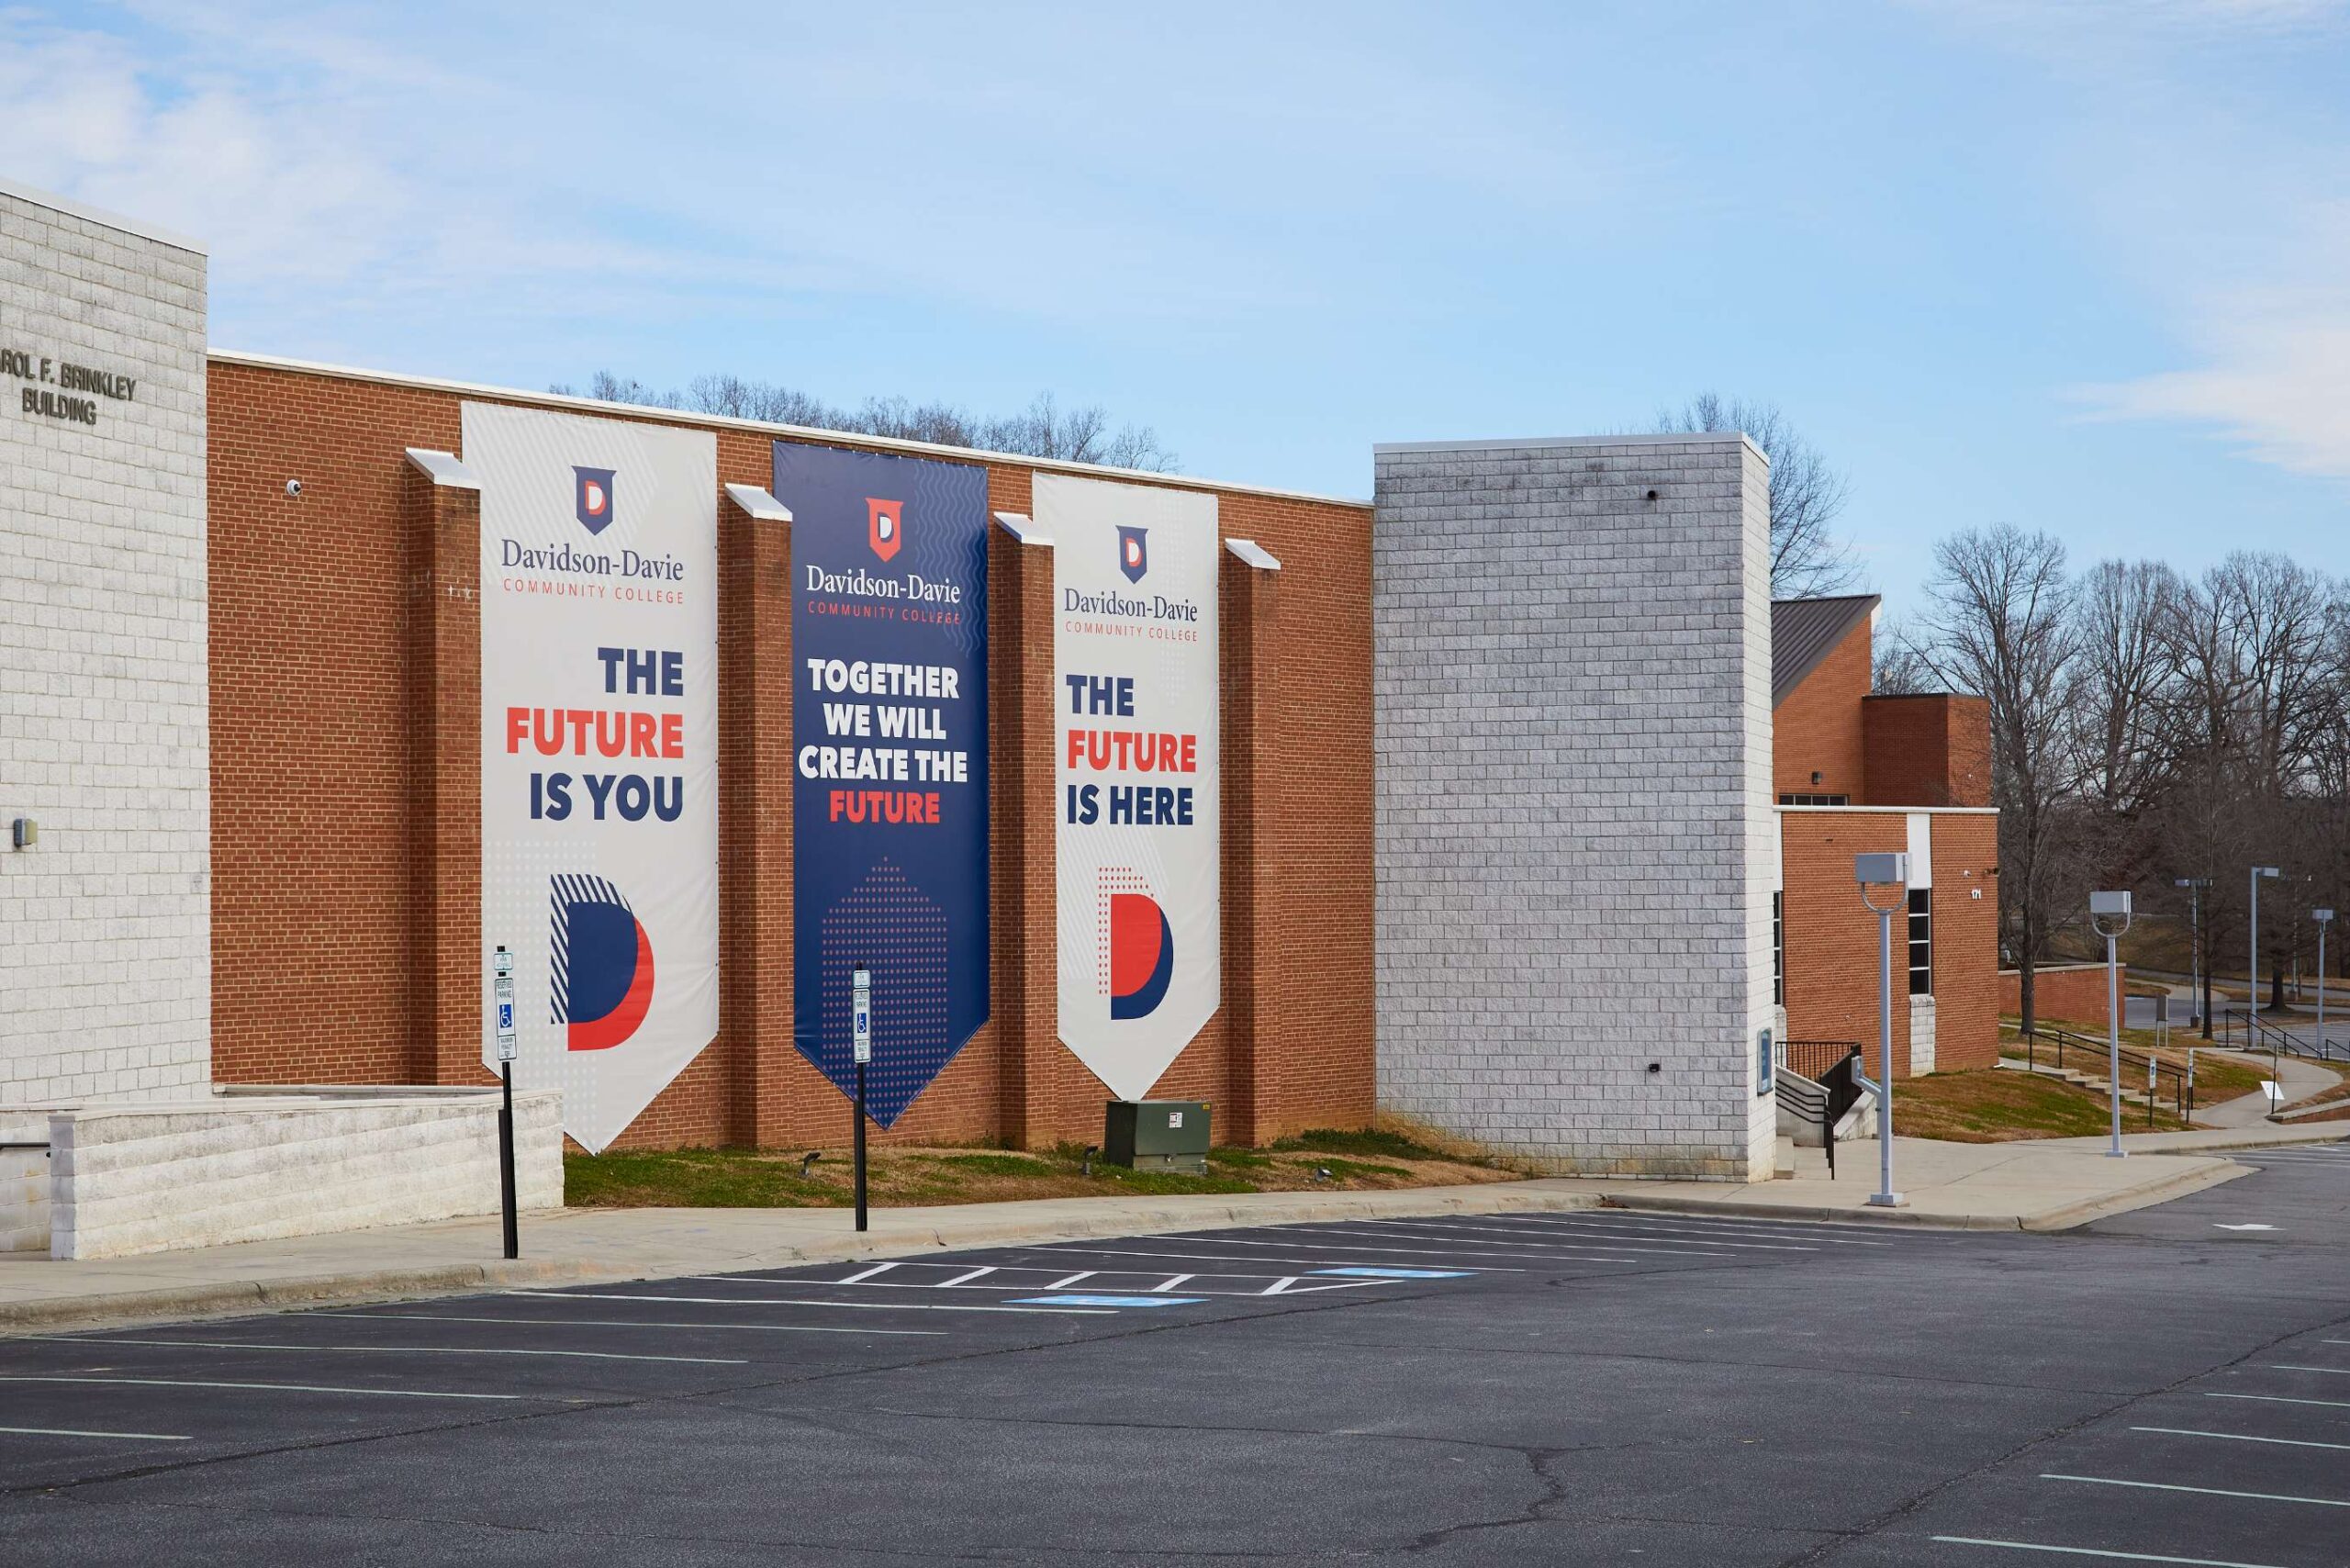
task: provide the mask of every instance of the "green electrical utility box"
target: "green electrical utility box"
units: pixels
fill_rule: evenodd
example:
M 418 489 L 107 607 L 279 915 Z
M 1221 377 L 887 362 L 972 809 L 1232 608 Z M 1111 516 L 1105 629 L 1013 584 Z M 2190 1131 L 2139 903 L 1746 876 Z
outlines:
M 1205 1173 L 1210 1139 L 1210 1111 L 1207 1103 L 1163 1101 L 1128 1102 L 1109 1102 L 1102 1148 L 1106 1163 L 1139 1170 L 1165 1170 Z

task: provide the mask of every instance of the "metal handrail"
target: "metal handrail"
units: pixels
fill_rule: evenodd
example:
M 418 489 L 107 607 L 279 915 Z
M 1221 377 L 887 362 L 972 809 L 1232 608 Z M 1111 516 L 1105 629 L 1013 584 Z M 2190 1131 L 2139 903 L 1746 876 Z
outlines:
M 2132 1089 L 2119 1083 L 2108 1085 L 2127 1096 L 2144 1096 L 2149 1127 L 2154 1125 L 2157 1107 L 2166 1097 L 2182 1121 L 2190 1123 L 2195 1104 L 2191 1077 L 2179 1066 L 2127 1046 L 2119 1048 L 2119 1059 L 2126 1076 L 2152 1074 L 2154 1085 L 2148 1090 Z M 2040 1043 L 2043 1034 L 2053 1047 L 2053 1065 L 2061 1070 L 2067 1067 L 2066 1053 L 2109 1079 L 2113 1070 L 2114 1047 L 2109 1041 L 2092 1038 L 2058 1026 L 2042 1025 L 2023 1033 L 2028 1065 L 2036 1070 L 2039 1065 Z M 2164 1094 L 2165 1075 L 2170 1093 Z
M 2314 1041 L 2305 1039 L 2280 1025 L 2260 1018 L 2255 1012 L 2236 1008 L 2229 1008 L 2220 1011 L 2221 1038 L 2223 1043 L 2232 1041 L 2237 1025 L 2242 1022 L 2246 1044 L 2240 1048 L 2252 1051 L 2268 1050 L 2275 1054 L 2291 1055 L 2329 1061 L 2350 1061 L 2350 1047 L 2337 1046 L 2322 1037 Z

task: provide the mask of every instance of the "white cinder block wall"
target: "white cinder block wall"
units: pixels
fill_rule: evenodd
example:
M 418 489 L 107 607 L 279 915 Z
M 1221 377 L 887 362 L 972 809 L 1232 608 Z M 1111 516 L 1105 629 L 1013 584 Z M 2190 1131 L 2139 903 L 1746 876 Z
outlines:
M 1376 448 L 1373 619 L 1375 642 L 1378 1068 L 1382 1104 L 1554 1171 L 1762 1180 L 1772 1174 L 1775 1107 L 1759 1090 L 1756 1034 L 1772 1026 L 1770 902 L 1780 849 L 1772 801 L 1767 464 L 1742 436 L 1717 435 L 1390 444 Z
M 209 1085 L 209 838 L 205 464 L 206 257 L 185 241 L 4 183 L 0 185 L 0 1103 L 202 1091 Z M 38 847 L 10 850 L 6 824 L 23 815 L 39 822 Z M 84 368 L 109 378 L 100 391 L 69 385 Z

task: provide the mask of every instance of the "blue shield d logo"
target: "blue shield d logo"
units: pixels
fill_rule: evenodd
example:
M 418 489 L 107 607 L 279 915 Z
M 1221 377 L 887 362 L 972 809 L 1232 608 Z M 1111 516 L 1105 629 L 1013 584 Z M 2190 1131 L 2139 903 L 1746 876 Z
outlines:
M 1139 582 L 1147 570 L 1146 529 L 1136 527 L 1118 526 L 1119 567 L 1130 582 Z
M 612 521 L 613 470 L 575 466 L 576 487 L 576 514 L 578 521 L 592 534 L 600 533 Z

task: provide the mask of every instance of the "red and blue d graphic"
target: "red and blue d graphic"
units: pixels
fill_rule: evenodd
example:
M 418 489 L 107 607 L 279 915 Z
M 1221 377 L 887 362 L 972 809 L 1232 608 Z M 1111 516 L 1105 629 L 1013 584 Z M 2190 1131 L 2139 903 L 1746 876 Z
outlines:
M 600 533 L 612 520 L 613 470 L 575 466 L 576 519 L 592 534 Z
M 627 1041 L 645 1020 L 655 990 L 655 961 L 648 935 L 616 887 L 603 879 L 585 876 L 554 876 L 551 991 L 554 1021 L 566 1027 L 566 1048 L 576 1051 L 608 1049 Z
M 902 502 L 867 497 L 868 515 L 868 543 L 877 556 L 885 563 L 893 559 L 902 543 Z
M 1120 525 L 1117 529 L 1120 569 L 1130 582 L 1139 582 L 1147 570 L 1147 528 Z
M 1163 911 L 1149 895 L 1131 892 L 1111 893 L 1109 913 L 1111 1015 L 1113 1019 L 1136 1019 L 1151 1014 L 1164 998 L 1171 980 L 1173 947 L 1171 930 Z

